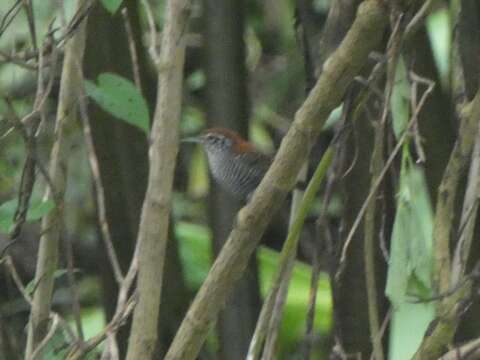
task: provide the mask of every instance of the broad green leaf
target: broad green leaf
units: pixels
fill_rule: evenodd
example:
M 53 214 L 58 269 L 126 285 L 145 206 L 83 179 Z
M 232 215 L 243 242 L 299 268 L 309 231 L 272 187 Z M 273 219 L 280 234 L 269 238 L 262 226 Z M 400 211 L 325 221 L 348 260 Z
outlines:
M 42 201 L 34 203 L 31 205 L 27 215 L 27 220 L 29 221 L 33 221 L 38 220 L 51 211 L 55 206 L 53 200 L 49 200 L 45 201 Z
M 10 229 L 13 223 L 13 217 L 15 212 L 17 201 L 17 199 L 12 199 L 1 204 L 0 207 L 0 230 L 3 232 L 8 232 Z
M 122 4 L 123 0 L 101 0 L 101 2 L 104 8 L 112 14 L 116 13 L 116 12 Z
M 392 234 L 386 292 L 393 306 L 392 322 L 390 334 L 389 360 L 402 360 L 411 358 L 420 344 L 425 332 L 435 315 L 435 304 L 431 302 L 413 303 L 418 300 L 427 300 L 433 296 L 431 280 L 432 270 L 432 255 L 433 215 L 428 192 L 422 170 L 414 165 L 409 161 L 404 161 L 402 167 L 396 215 Z
M 84 81 L 86 91 L 88 95 L 96 101 L 101 108 L 116 117 L 126 122 L 139 128 L 148 133 L 149 129 L 149 113 L 146 101 L 132 82 L 120 76 L 110 73 L 101 73 L 98 78 L 98 85 L 88 80 Z
M 421 283 L 423 288 L 431 289 L 432 251 L 433 216 L 428 193 L 422 171 L 412 165 L 402 172 L 400 182 L 400 191 L 398 197 L 397 211 L 393 227 L 386 293 L 394 305 L 402 303 L 412 299 L 412 295 L 416 296 L 416 290 L 420 289 L 419 285 L 412 286 L 413 275 L 416 281 Z M 426 294 L 417 294 L 423 298 Z
M 13 199 L 0 204 L 0 231 L 4 232 L 8 232 L 13 224 L 13 219 L 15 212 L 17 208 L 18 201 L 17 199 Z M 54 208 L 54 204 L 52 200 L 43 201 L 32 201 L 29 209 L 27 215 L 27 221 L 33 221 L 38 220 L 41 218 Z
M 395 308 L 391 321 L 390 332 L 389 360 L 400 360 L 411 359 L 421 342 L 424 334 L 428 326 L 435 316 L 435 306 L 431 303 L 405 303 Z

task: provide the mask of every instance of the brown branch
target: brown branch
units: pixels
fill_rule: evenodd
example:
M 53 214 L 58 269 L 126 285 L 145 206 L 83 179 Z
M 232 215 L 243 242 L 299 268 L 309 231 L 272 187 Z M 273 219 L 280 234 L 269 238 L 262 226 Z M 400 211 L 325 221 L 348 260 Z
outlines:
M 165 22 L 162 37 L 162 45 L 157 64 L 159 73 L 158 80 L 157 102 L 152 126 L 149 153 L 150 169 L 147 189 L 143 205 L 137 242 L 139 247 L 139 270 L 137 282 L 138 302 L 133 315 L 132 328 L 129 340 L 127 356 L 128 360 L 138 359 L 143 360 L 152 358 L 158 335 L 158 319 L 163 271 L 168 233 L 173 181 L 174 172 L 177 154 L 182 93 L 183 70 L 185 51 L 184 31 L 188 21 L 190 1 L 186 0 L 170 0 L 166 3 Z
M 430 82 L 427 82 L 428 87 L 423 94 L 416 109 L 415 110 L 404 132 L 398 141 L 395 147 L 388 158 L 382 171 L 379 176 L 371 187 L 370 191 L 355 220 L 348 234 L 342 249 L 339 265 L 339 267 L 335 276 L 336 281 L 340 281 L 345 269 L 346 259 L 349 247 L 366 211 L 369 203 L 378 190 L 388 170 L 392 164 L 395 158 L 398 154 L 408 136 L 410 136 L 410 131 L 418 119 L 419 112 L 423 107 L 427 98 L 434 88 L 434 84 Z M 418 81 L 422 78 L 417 77 Z M 425 82 L 425 79 L 421 80 Z
M 40 242 L 35 278 L 37 286 L 34 294 L 28 327 L 28 332 L 26 352 L 26 358 L 30 359 L 46 334 L 48 326 L 54 281 L 54 273 L 57 267 L 58 257 L 58 246 L 62 229 L 63 207 L 63 195 L 65 191 L 68 149 L 64 144 L 64 133 L 67 125 L 71 124 L 76 115 L 75 106 L 78 96 L 78 90 L 81 86 L 80 66 L 84 51 L 85 37 L 85 22 L 82 22 L 75 33 L 67 44 L 62 74 L 56 120 L 55 139 L 51 152 L 49 174 L 54 184 L 55 192 L 48 188 L 45 197 L 56 200 L 56 208 L 42 218 L 42 235 Z M 80 9 L 89 2 L 85 0 L 79 0 L 78 5 Z
M 459 226 L 459 238 L 456 247 L 452 263 L 451 286 L 456 286 L 462 279 L 465 273 L 472 243 L 479 202 L 480 182 L 480 127 L 478 127 L 475 142 L 464 199 L 461 218 Z
M 340 104 L 347 89 L 368 59 L 368 55 L 380 42 L 388 20 L 387 14 L 383 4 L 376 0 L 366 0 L 359 8 L 356 20 L 342 43 L 326 62 L 321 76 L 302 106 L 296 113 L 294 122 L 283 140 L 272 165 L 250 201 L 239 213 L 236 222 L 227 242 L 217 258 L 208 276 L 197 295 L 178 331 L 165 359 L 195 359 L 211 325 L 225 301 L 227 296 L 235 283 L 241 276 L 271 217 L 281 204 L 286 195 L 293 187 L 298 173 L 323 125 L 331 111 Z
M 270 313 L 268 317 L 269 321 L 262 359 L 265 360 L 273 359 L 275 356 L 275 350 L 283 313 L 283 308 L 287 299 L 289 285 L 296 258 L 297 251 L 296 249 L 290 253 L 290 258 L 286 266 L 285 273 L 281 281 L 278 291 L 270 296 L 275 296 L 275 302 L 273 308 L 268 312 Z M 295 189 L 293 192 L 288 231 L 290 232 L 298 214 L 298 210 L 304 196 L 305 190 Z M 305 162 L 297 177 L 297 182 L 301 183 L 306 181 L 308 169 L 308 164 Z
M 436 360 L 442 353 L 446 346 L 452 339 L 461 316 L 469 305 L 467 300 L 470 296 L 472 285 L 472 279 L 469 279 L 460 286 L 458 290 L 451 295 L 443 299 L 443 305 L 437 318 L 433 320 L 429 327 L 419 348 L 411 360 Z
M 102 179 L 101 180 L 99 162 L 95 151 L 87 108 L 87 102 L 85 94 L 82 93 L 80 103 L 80 116 L 82 121 L 85 143 L 94 185 L 96 198 L 99 224 L 102 233 L 102 237 L 109 261 L 113 271 L 114 277 L 118 285 L 120 286 L 124 279 L 118 258 L 112 239 L 106 212 L 105 196 L 105 192 Z
M 477 338 L 457 347 L 453 348 L 447 353 L 440 357 L 438 360 L 472 360 L 480 358 L 480 338 Z
M 464 107 L 461 116 L 461 122 L 458 137 L 450 157 L 438 191 L 438 200 L 435 215 L 433 235 L 434 263 L 434 287 L 437 293 L 443 293 L 448 291 L 450 287 L 451 277 L 451 270 L 450 236 L 452 232 L 455 210 L 454 212 L 455 201 L 459 183 L 463 177 L 470 158 L 474 143 L 480 119 L 480 91 L 478 91 L 474 99 Z
M 364 248 L 365 276 L 368 305 L 368 313 L 370 336 L 373 348 L 373 352 L 375 360 L 384 360 L 384 354 L 380 332 L 380 325 L 377 286 L 376 271 L 375 267 L 376 231 L 377 226 L 376 219 L 379 212 L 377 206 L 378 200 L 373 198 L 369 202 L 365 211 L 364 232 Z M 401 25 L 402 16 L 398 14 L 392 14 L 393 19 L 392 24 L 393 29 L 388 43 L 387 52 L 388 63 L 387 64 L 387 80 L 385 86 L 383 111 L 381 117 L 374 126 L 374 141 L 373 150 L 370 162 L 371 180 L 371 193 L 376 182 L 381 176 L 385 161 L 384 156 L 385 131 L 389 110 L 390 102 L 395 82 L 395 73 L 400 53 L 402 41 L 403 29 Z
M 130 19 L 127 7 L 124 7 L 121 12 L 127 36 L 129 52 L 130 52 L 130 57 L 132 62 L 132 66 L 134 81 L 137 88 L 139 92 L 142 92 L 142 87 L 140 73 L 139 63 L 136 44 L 135 43 L 134 36 Z

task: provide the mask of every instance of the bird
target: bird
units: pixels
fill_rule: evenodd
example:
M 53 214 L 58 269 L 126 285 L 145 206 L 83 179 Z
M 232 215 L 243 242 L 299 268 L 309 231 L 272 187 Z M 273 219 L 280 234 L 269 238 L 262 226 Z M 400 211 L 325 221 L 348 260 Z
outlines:
M 251 196 L 263 178 L 269 167 L 272 161 L 272 157 L 256 149 L 254 145 L 245 140 L 237 133 L 229 129 L 216 127 L 208 129 L 198 136 L 182 139 L 182 142 L 189 142 L 198 143 L 202 145 L 207 157 L 209 168 L 213 178 L 221 187 L 238 199 L 248 200 Z

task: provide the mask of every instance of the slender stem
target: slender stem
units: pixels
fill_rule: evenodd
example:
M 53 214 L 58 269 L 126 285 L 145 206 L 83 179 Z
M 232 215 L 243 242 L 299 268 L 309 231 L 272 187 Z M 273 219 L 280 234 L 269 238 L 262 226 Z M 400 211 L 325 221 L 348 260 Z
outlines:
M 25 359 L 31 359 L 38 345 L 42 343 L 42 339 L 47 335 L 54 281 L 54 274 L 58 264 L 58 245 L 62 230 L 63 214 L 63 197 L 65 190 L 68 153 L 68 148 L 65 144 L 64 133 L 68 125 L 73 124 L 76 113 L 75 109 L 78 97 L 78 91 L 81 87 L 81 61 L 83 57 L 85 44 L 85 21 L 82 21 L 69 41 L 66 45 L 65 56 L 61 79 L 55 131 L 55 138 L 50 157 L 50 163 L 49 176 L 53 183 L 55 192 L 50 187 L 46 190 L 45 199 L 55 199 L 55 209 L 42 218 L 42 236 L 40 240 L 35 279 L 37 286 L 34 294 L 28 327 L 27 345 L 25 355 Z M 88 0 L 78 0 L 78 7 L 82 8 L 88 4 Z M 41 358 L 41 352 L 37 351 L 37 358 Z
M 297 251 L 297 247 L 300 233 L 303 227 L 304 222 L 314 202 L 315 197 L 330 166 L 333 156 L 333 147 L 331 144 L 324 154 L 306 190 L 298 209 L 297 214 L 282 249 L 278 266 L 277 271 L 272 282 L 272 286 L 262 309 L 252 340 L 247 358 L 247 360 L 252 360 L 257 359 L 264 339 L 268 331 L 269 319 L 275 305 L 275 301 L 277 294 L 284 283 L 287 291 L 288 285 L 294 261 Z
M 190 4 L 189 0 L 169 0 L 166 4 L 164 29 L 162 35 L 162 44 L 159 57 L 155 59 L 158 71 L 158 87 L 156 108 L 152 126 L 149 153 L 149 162 L 150 166 L 148 184 L 142 210 L 137 241 L 138 245 L 138 259 L 139 269 L 137 281 L 138 302 L 134 310 L 126 360 L 145 360 L 153 358 L 158 335 L 158 323 L 164 262 L 168 237 L 173 180 L 177 154 L 182 97 L 183 69 L 185 54 L 185 32 L 189 16 L 188 12 Z

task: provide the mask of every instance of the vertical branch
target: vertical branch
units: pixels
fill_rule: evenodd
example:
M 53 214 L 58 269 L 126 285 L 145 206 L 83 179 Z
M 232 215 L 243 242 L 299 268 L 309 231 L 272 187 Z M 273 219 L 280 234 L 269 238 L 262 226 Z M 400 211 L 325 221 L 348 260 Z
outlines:
M 155 59 L 159 73 L 158 82 L 157 102 L 152 127 L 149 154 L 150 168 L 147 191 L 143 206 L 138 237 L 139 255 L 138 259 L 139 267 L 137 288 L 138 296 L 138 302 L 134 312 L 132 326 L 127 355 L 128 360 L 146 360 L 152 358 L 158 335 L 157 327 L 159 310 L 163 269 L 168 232 L 172 188 L 175 164 L 178 150 L 178 139 L 182 92 L 183 69 L 185 49 L 184 34 L 188 18 L 188 10 L 189 2 L 185 0 L 168 0 L 167 5 L 160 57 Z
M 376 272 L 375 266 L 376 230 L 378 224 L 376 224 L 376 216 L 378 213 L 376 197 L 368 202 L 365 215 L 364 232 L 364 248 L 365 276 L 367 295 L 370 336 L 372 342 L 374 358 L 377 360 L 384 360 L 384 355 L 380 333 L 380 328 Z M 387 80 L 385 88 L 385 101 L 382 116 L 380 120 L 375 126 L 375 130 L 373 150 L 370 166 L 371 176 L 371 188 L 373 188 L 376 182 L 380 177 L 385 164 L 384 157 L 384 146 L 385 128 L 389 111 L 390 101 L 394 87 L 396 66 L 400 52 L 402 33 L 400 26 L 401 17 L 397 16 L 393 25 L 393 31 L 388 45 L 387 54 L 388 58 L 387 75 Z
M 451 286 L 455 286 L 459 284 L 465 273 L 472 243 L 475 225 L 478 211 L 480 187 L 480 126 L 477 131 L 474 148 L 471 161 L 467 184 L 459 227 L 459 237 L 452 262 Z
M 66 184 L 68 149 L 65 145 L 64 134 L 68 125 L 73 124 L 76 114 L 75 110 L 79 92 L 82 86 L 80 64 L 83 57 L 85 44 L 85 20 L 78 27 L 75 33 L 66 45 L 64 62 L 62 71 L 55 129 L 55 138 L 50 157 L 49 175 L 54 188 L 48 188 L 45 194 L 45 199 L 55 199 L 55 209 L 42 218 L 42 228 L 35 277 L 36 289 L 33 299 L 28 328 L 27 346 L 25 356 L 30 359 L 36 348 L 47 334 L 48 325 L 54 281 L 54 272 L 57 268 L 59 239 L 61 235 L 63 218 L 63 200 Z M 86 0 L 79 0 L 78 7 L 82 8 L 89 2 Z
M 378 315 L 377 286 L 375 270 L 375 248 L 376 228 L 375 219 L 377 212 L 377 201 L 375 197 L 369 203 L 365 213 L 364 236 L 364 250 L 365 272 L 368 308 L 370 335 L 373 347 L 374 358 L 378 360 L 383 360 L 384 358 L 381 339 L 379 335 L 380 331 L 379 319 Z M 371 182 L 371 186 L 374 186 L 375 182 L 380 176 L 384 163 L 383 155 L 385 124 L 381 121 L 375 125 L 374 147 L 371 160 L 371 169 L 372 175 Z
M 480 119 L 480 92 L 477 92 L 475 98 L 468 104 L 464 108 L 461 115 L 462 118 L 458 135 L 454 148 L 451 154 L 441 183 L 438 192 L 438 200 L 435 214 L 433 238 L 434 242 L 434 287 L 438 293 L 443 293 L 448 291 L 450 287 L 451 268 L 450 251 L 450 239 L 454 218 L 454 207 L 459 183 L 468 164 L 473 147 Z

